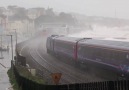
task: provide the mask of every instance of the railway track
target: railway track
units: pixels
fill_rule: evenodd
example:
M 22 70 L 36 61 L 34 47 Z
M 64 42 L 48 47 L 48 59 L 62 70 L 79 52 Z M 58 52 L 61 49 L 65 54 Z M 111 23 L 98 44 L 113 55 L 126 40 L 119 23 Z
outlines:
M 38 71 L 38 75 L 42 76 L 47 82 L 49 84 L 53 84 L 52 78 L 51 77 L 51 73 L 55 73 L 58 72 L 62 73 L 62 77 L 60 81 L 60 84 L 78 83 L 82 83 L 98 81 L 103 81 L 108 80 L 100 77 L 98 77 L 90 73 L 86 70 L 82 70 L 72 64 L 70 64 L 70 63 L 66 61 L 62 61 L 62 59 L 60 59 L 60 60 L 46 53 L 45 42 L 45 37 L 43 40 L 43 37 L 39 37 L 34 39 L 29 41 L 30 42 L 26 42 L 23 44 L 22 42 L 18 49 L 21 54 L 26 57 L 27 61 L 27 62 L 30 66 L 30 67 L 34 68 Z M 30 45 L 32 46 L 29 46 Z
M 58 67 L 55 65 L 51 63 L 53 62 L 49 63 L 51 62 L 48 62 L 48 60 L 44 58 L 44 57 L 40 55 L 38 51 L 38 47 L 32 47 L 34 48 L 29 50 L 31 51 L 29 51 L 31 56 L 36 62 L 47 70 L 49 70 L 49 75 L 48 75 L 49 77 L 51 73 L 62 72 L 60 73 L 64 72 L 63 73 L 65 72 L 63 71 Z M 72 80 L 68 77 L 66 77 L 62 76 L 62 78 L 60 82 L 61 82 L 61 84 L 71 83 L 73 82 L 69 80 Z M 67 72 L 67 74 L 68 74 L 68 73 Z

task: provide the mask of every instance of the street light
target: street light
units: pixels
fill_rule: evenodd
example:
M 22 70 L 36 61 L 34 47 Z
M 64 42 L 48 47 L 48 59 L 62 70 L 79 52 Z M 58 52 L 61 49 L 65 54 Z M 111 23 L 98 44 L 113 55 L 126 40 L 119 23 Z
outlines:
M 17 34 L 16 29 L 12 29 L 15 30 L 15 34 L 16 42 L 16 51 L 17 49 Z
M 2 45 L 3 47 L 2 42 L 2 35 L 0 35 L 1 37 L 1 55 L 0 59 L 3 59 L 4 58 L 2 54 L 2 49 L 3 51 Z
M 13 44 L 12 40 L 13 42 L 12 37 L 14 35 L 7 35 L 5 36 L 10 36 L 11 38 L 11 44 L 12 56 L 12 62 L 13 60 Z
M 16 41 L 15 50 L 15 55 L 16 53 L 15 60 L 16 60 L 15 64 L 17 64 L 17 34 L 16 29 L 12 29 L 15 30 L 15 37 Z
M 11 29 L 16 32 L 14 33 L 9 33 L 15 36 L 16 43 L 15 46 L 17 46 L 17 33 L 16 29 Z

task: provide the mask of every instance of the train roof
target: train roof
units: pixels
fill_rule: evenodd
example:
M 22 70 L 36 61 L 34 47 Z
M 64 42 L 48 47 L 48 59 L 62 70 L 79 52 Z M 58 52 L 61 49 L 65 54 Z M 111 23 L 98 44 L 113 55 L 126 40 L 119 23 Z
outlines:
M 78 43 L 83 44 L 85 44 L 94 45 L 107 47 L 120 49 L 124 49 L 129 50 L 129 42 L 119 41 L 105 40 L 91 39 L 87 39 L 89 40 L 83 40 Z
M 94 39 L 88 38 L 84 38 L 86 39 L 83 38 L 71 37 L 63 36 L 59 36 L 54 39 L 68 42 L 73 42 L 74 43 L 78 41 L 78 40 L 81 40 L 81 41 L 79 41 L 79 44 L 84 44 L 93 45 L 107 47 L 111 48 L 122 49 L 129 50 L 129 42 L 122 41 L 118 41 L 106 40 L 101 40 L 93 38 Z M 84 39 L 82 40 L 81 39 Z
M 78 42 L 76 41 L 82 39 L 82 38 L 70 37 L 58 37 L 54 39 L 63 41 L 72 42 Z

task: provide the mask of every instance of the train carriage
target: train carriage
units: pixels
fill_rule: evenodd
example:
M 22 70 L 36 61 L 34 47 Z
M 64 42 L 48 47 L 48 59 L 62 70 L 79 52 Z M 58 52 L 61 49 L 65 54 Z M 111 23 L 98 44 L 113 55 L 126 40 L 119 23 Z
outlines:
M 79 38 L 71 38 L 67 37 L 69 38 L 65 37 L 61 37 L 59 38 L 55 38 L 54 41 L 54 53 L 57 55 L 65 56 L 69 58 L 74 59 L 74 58 L 75 52 L 74 54 L 75 50 L 76 40 Z
M 118 70 L 121 73 L 129 74 L 129 42 L 116 41 L 106 40 L 102 40 L 87 38 L 77 38 L 61 36 L 53 35 L 55 36 L 48 37 L 47 40 L 47 51 L 50 53 L 52 53 L 57 56 L 63 56 L 67 58 L 67 57 L 73 59 L 73 62 L 77 61 L 78 65 L 81 63 L 85 63 L 87 64 L 89 63 L 93 65 L 98 65 L 100 67 L 106 68 L 114 70 Z
M 128 45 L 129 47 L 129 42 L 115 41 L 102 40 L 98 40 L 92 39 L 93 40 L 88 40 L 80 41 L 78 44 L 78 59 L 82 62 L 92 62 L 105 67 L 121 71 L 126 72 L 128 73 L 129 71 L 129 49 Z

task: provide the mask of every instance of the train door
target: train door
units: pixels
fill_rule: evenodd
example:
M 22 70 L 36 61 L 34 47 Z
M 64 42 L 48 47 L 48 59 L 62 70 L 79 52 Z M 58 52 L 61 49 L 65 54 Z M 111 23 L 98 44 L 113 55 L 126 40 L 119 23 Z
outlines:
M 74 58 L 76 60 L 78 59 L 78 47 L 79 47 L 78 44 L 81 41 L 85 39 L 89 39 L 89 38 L 82 38 L 77 40 L 77 39 L 75 45 L 74 45 Z M 91 38 L 90 39 L 91 39 Z
M 74 48 L 74 59 L 77 60 L 77 43 L 75 43 Z

